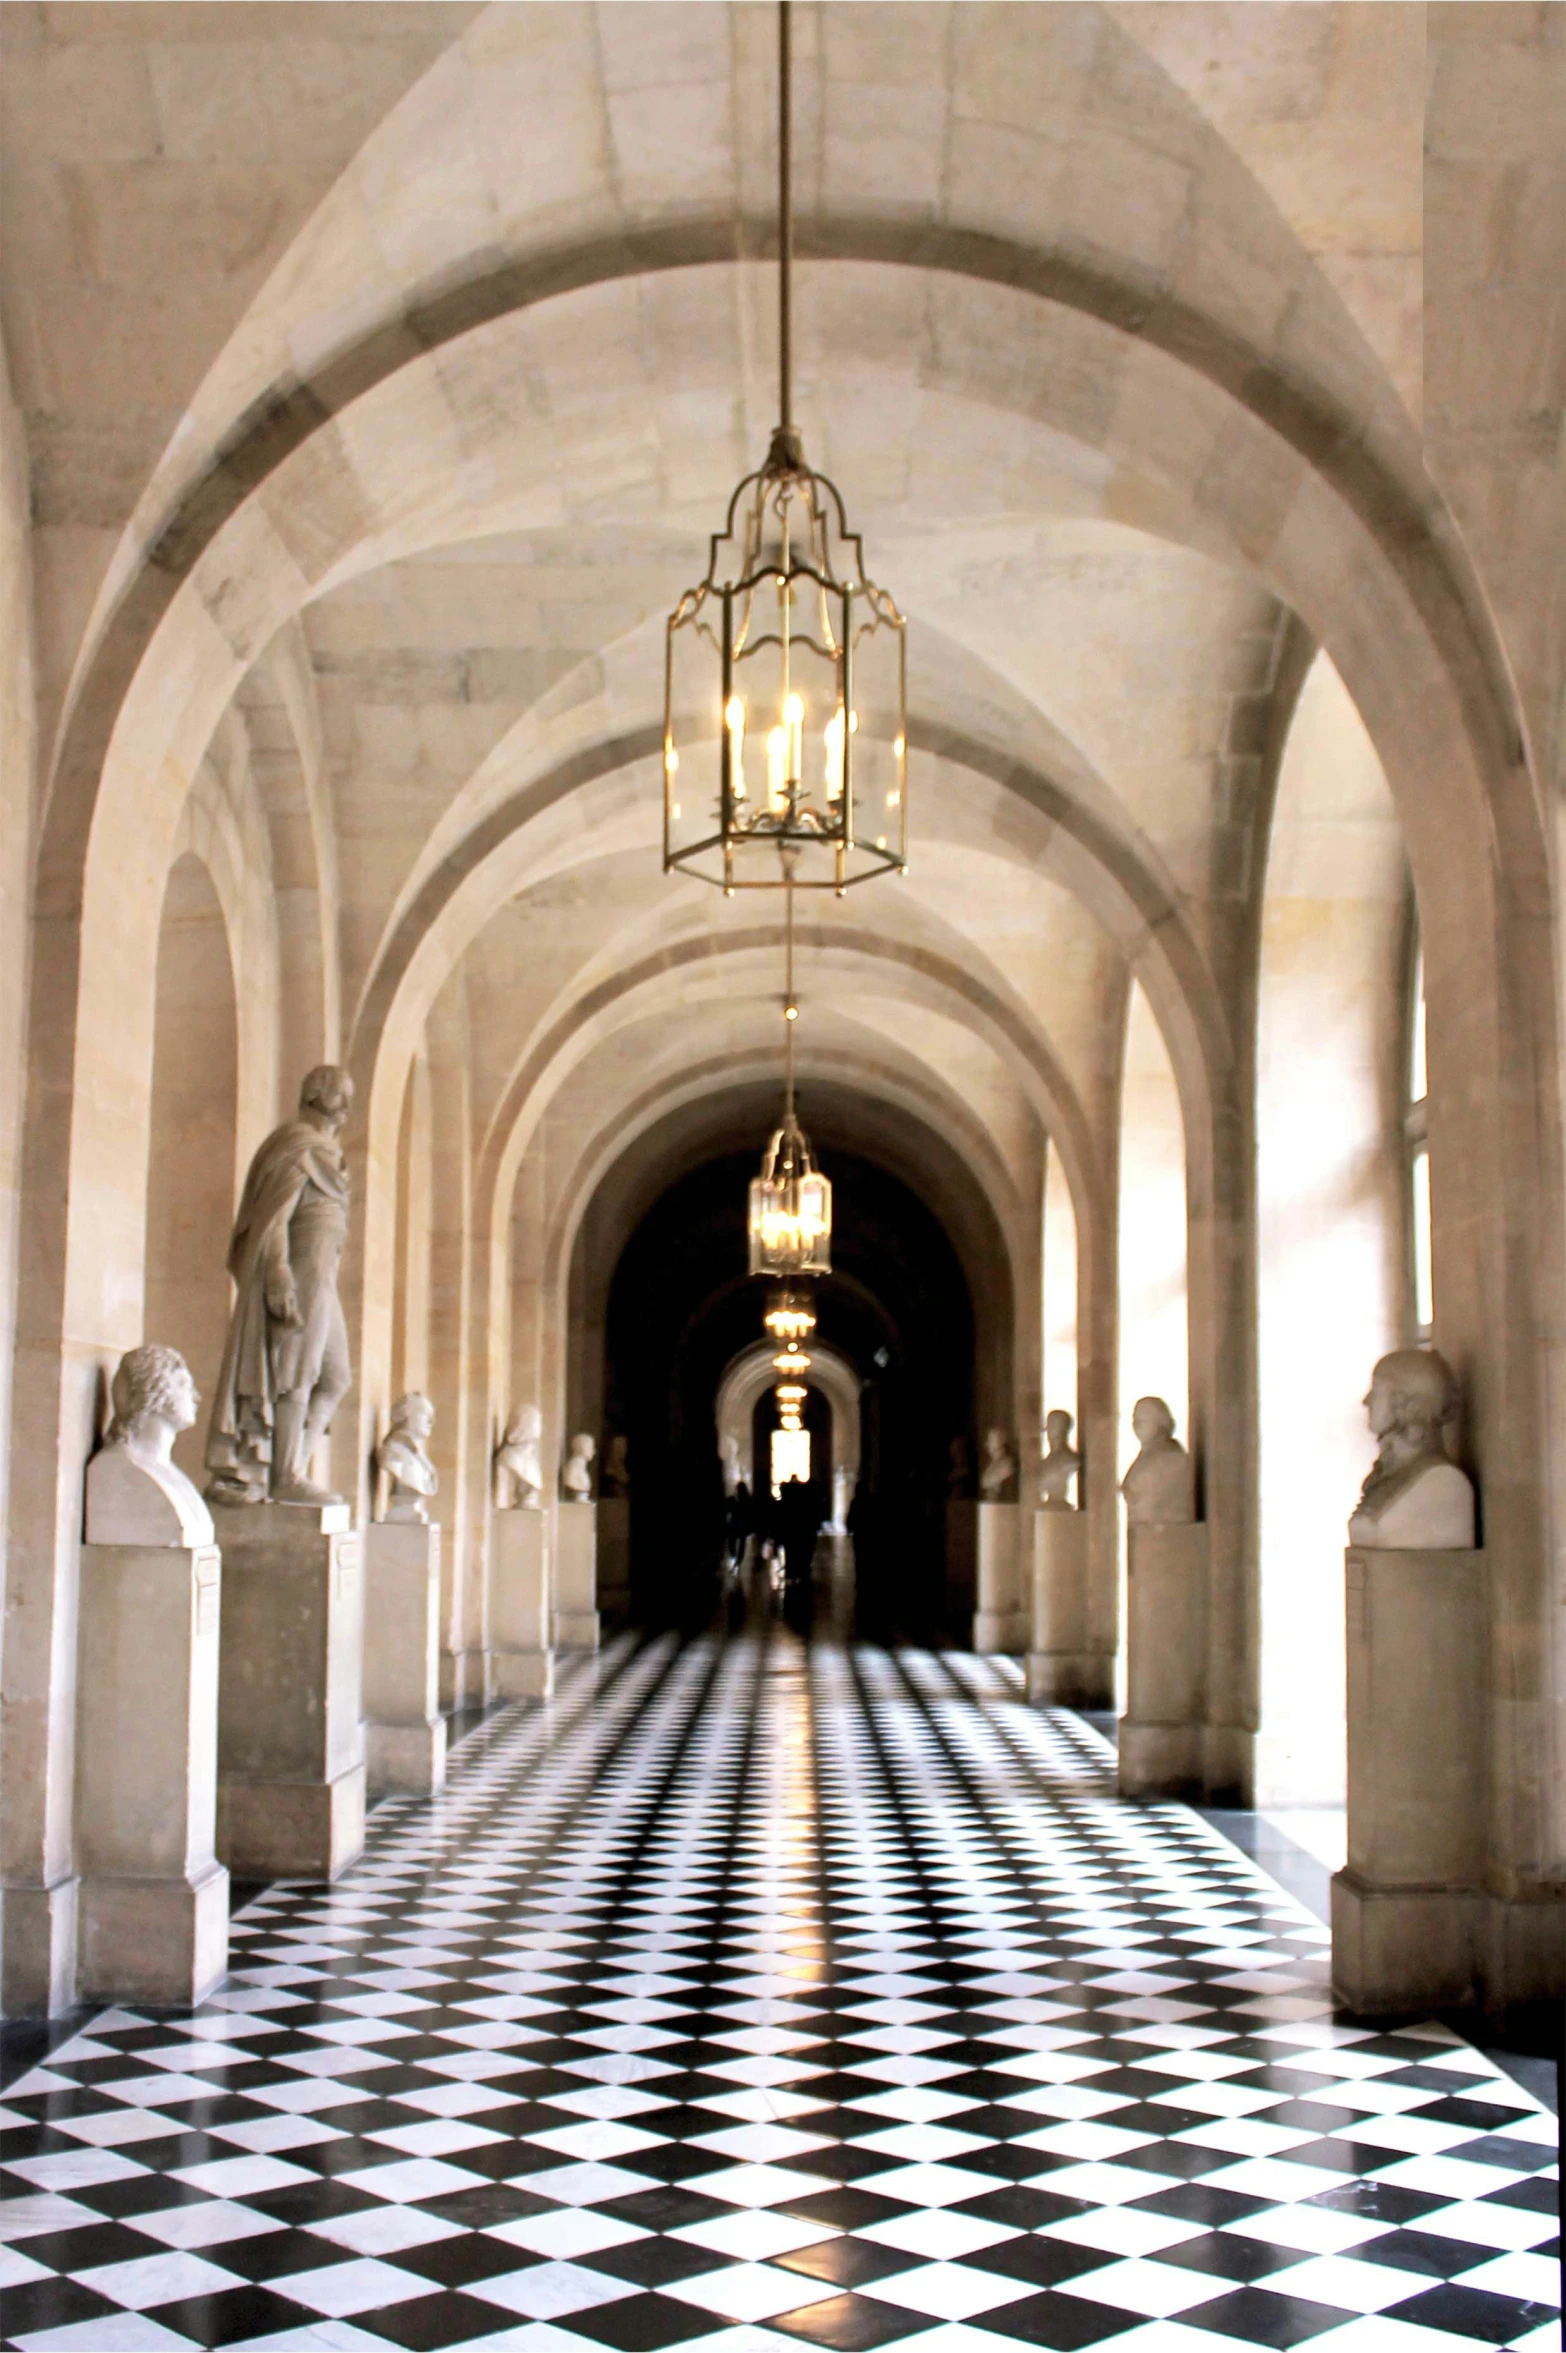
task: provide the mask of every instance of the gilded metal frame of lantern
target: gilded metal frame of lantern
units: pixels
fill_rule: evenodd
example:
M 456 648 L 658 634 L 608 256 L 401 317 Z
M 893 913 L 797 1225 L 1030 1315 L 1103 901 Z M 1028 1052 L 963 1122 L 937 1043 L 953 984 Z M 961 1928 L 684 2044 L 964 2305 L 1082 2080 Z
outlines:
M 766 463 L 734 490 L 723 530 L 712 536 L 707 576 L 679 600 L 666 629 L 664 748 L 664 865 L 732 892 L 785 887 L 843 892 L 859 883 L 907 870 L 906 622 L 891 596 L 864 576 L 861 537 L 850 530 L 837 486 L 805 464 L 797 430 L 786 423 L 775 432 Z M 678 659 L 684 631 L 710 651 L 718 674 L 716 746 L 700 742 L 679 718 Z M 684 835 L 683 807 L 712 792 L 713 827 Z M 873 698 L 862 710 L 856 698 L 863 654 L 873 646 L 878 658 L 868 681 Z M 747 701 L 748 663 L 765 671 L 770 654 L 772 671 Z M 724 550 L 738 542 L 738 560 L 723 577 Z M 834 539 L 850 559 L 834 558 Z

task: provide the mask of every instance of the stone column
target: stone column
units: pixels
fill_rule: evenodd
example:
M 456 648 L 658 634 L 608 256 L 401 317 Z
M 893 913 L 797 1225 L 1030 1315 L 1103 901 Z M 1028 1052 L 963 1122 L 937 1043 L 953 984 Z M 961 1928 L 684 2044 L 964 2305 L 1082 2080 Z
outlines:
M 495 1511 L 491 1524 L 490 1665 L 494 1698 L 546 1698 L 552 1690 L 553 1662 L 549 1584 L 548 1515 L 542 1509 L 521 1507 Z
M 1026 1662 L 1028 1698 L 1040 1704 L 1086 1706 L 1100 1705 L 1103 1661 L 1088 1649 L 1088 1519 L 1081 1510 L 1039 1509 L 1032 1516 L 1031 1643 Z
M 1337 1996 L 1356 2013 L 1395 2012 L 1461 2004 L 1474 1996 L 1485 1859 L 1485 1695 L 1488 1645 L 1485 1560 L 1477 1550 L 1350 1549 L 1346 1555 L 1347 1724 L 1347 1864 L 1332 1882 L 1332 1979 Z
M 562 1503 L 557 1514 L 553 1632 L 555 1647 L 561 1650 L 597 1651 L 601 1639 L 596 1590 L 596 1506 L 590 1503 Z
M 332 1879 L 357 1858 L 364 1844 L 365 1770 L 362 1720 L 363 1550 L 347 1505 L 257 1504 L 213 1509 L 224 1557 L 219 1715 L 218 1850 L 233 1873 L 248 1878 Z
M 371 1526 L 365 1534 L 365 1608 L 364 1669 L 365 1755 L 369 1799 L 395 1793 L 426 1796 L 445 1787 L 447 1727 L 439 1708 L 439 1639 L 441 1530 L 438 1524 L 388 1520 Z
M 228 1966 L 229 1874 L 214 1857 L 221 1568 L 217 1546 L 86 1544 L 81 1551 L 77 1675 L 76 1837 L 81 1871 L 78 1924 L 78 1998 L 188 2006 L 199 2003 L 225 1975 Z
M 1023 1653 L 1028 1646 L 1032 1607 L 1024 1605 L 1020 1559 L 1024 1512 L 1016 1503 L 981 1502 L 977 1507 L 977 1604 L 973 1624 L 973 1647 L 980 1653 Z
M 600 1607 L 621 1613 L 629 1610 L 630 1503 L 628 1497 L 600 1497 L 597 1507 L 597 1594 Z
M 1128 1528 L 1127 1625 L 1127 1709 L 1119 1728 L 1119 1788 L 1127 1796 L 1191 1794 L 1204 1787 L 1208 1584 L 1208 1532 L 1205 1522 L 1177 1522 L 1168 1524 L 1133 1524 Z

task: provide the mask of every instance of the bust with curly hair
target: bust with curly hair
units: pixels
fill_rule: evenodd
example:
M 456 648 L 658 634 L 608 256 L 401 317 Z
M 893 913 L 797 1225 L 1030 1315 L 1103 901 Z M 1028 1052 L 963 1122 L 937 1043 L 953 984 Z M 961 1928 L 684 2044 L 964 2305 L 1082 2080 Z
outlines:
M 90 1460 L 86 1478 L 85 1533 L 88 1543 L 192 1547 L 212 1543 L 214 1532 L 210 1512 L 194 1484 L 170 1457 L 175 1434 L 194 1425 L 200 1400 L 185 1360 L 173 1347 L 147 1343 L 124 1354 L 111 1382 L 112 1421 L 103 1448 Z
M 1365 1403 L 1370 1427 L 1381 1446 L 1349 1525 L 1349 1543 L 1360 1549 L 1469 1550 L 1474 1544 L 1474 1489 L 1466 1474 L 1447 1457 L 1440 1432 L 1456 1413 L 1458 1398 L 1456 1379 L 1446 1359 L 1433 1349 L 1396 1350 L 1377 1361 Z

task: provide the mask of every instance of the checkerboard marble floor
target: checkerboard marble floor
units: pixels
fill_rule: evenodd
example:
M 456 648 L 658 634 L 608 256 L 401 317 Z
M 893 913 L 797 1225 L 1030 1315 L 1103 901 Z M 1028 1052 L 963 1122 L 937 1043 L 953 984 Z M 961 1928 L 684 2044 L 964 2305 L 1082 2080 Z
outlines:
M 1477 2345 L 1542 2352 L 1557 2345 L 1555 2121 L 1440 2025 L 1382 2032 L 1333 2020 L 1319 1924 L 1184 1807 L 1118 1801 L 1108 1749 L 1074 1716 L 1028 1710 L 1003 1662 L 801 1643 L 777 1632 L 617 1646 L 569 1671 L 554 1703 L 495 1714 L 460 1747 L 445 1798 L 381 1808 L 364 1862 L 335 1887 L 277 1887 L 236 1919 L 231 1981 L 193 2016 L 101 2012 L 4 2093 L 0 2226 L 5 2343 L 24 2349 L 486 2347 L 524 2353 L 874 2349 L 918 2338 L 921 2353 L 1014 2353 L 1019 2346 L 1199 2353 L 1327 2340 L 1342 2353 L 1430 2353 Z

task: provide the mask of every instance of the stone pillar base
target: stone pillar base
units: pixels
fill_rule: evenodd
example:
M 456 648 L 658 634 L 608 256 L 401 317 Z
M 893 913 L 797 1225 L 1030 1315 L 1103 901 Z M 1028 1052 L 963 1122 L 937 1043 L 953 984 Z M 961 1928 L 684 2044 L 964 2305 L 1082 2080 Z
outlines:
M 227 1971 L 228 1875 L 214 1859 L 222 1567 L 216 1546 L 97 1544 L 82 1547 L 77 1650 L 76 1829 L 81 1878 L 77 1986 L 80 1998 L 186 2006 L 202 1999 Z
M 628 1498 L 612 1496 L 600 1499 L 596 1507 L 597 1527 L 597 1598 L 601 1613 L 624 1613 L 630 1606 L 630 1504 Z
M 554 1679 L 554 1656 L 551 1650 L 521 1651 L 498 1649 L 491 1653 L 492 1693 L 497 1700 L 548 1698 L 552 1694 Z
M 1346 2006 L 1369 2015 L 1457 2005 L 1478 1997 L 1485 1898 L 1485 1686 L 1488 1633 L 1485 1557 L 1475 1550 L 1348 1549 L 1345 1558 L 1347 1681 L 1347 1865 L 1332 1883 L 1332 1984 Z
M 1036 1703 L 1081 1706 L 1112 1706 L 1114 1661 L 1088 1651 L 1088 1521 L 1081 1511 L 1048 1507 L 1031 1514 L 1031 1558 L 1023 1562 L 1024 1577 L 1031 1582 L 1031 1623 L 1027 1665 L 1027 1696 Z
M 1027 1699 L 1036 1704 L 1098 1709 L 1109 1704 L 1113 1689 L 1113 1660 L 1096 1653 L 1043 1652 L 1030 1650 L 1026 1655 Z
M 494 1513 L 490 1544 L 490 1625 L 493 1647 L 489 1656 L 489 1693 L 494 1699 L 546 1698 L 554 1687 L 549 1596 L 549 1518 L 542 1509 L 512 1508 Z
M 447 1727 L 444 1717 L 438 1714 L 432 1719 L 418 1719 L 406 1725 L 378 1720 L 366 1723 L 366 1785 L 370 1804 L 387 1795 L 428 1796 L 445 1788 L 447 1767 Z
M 445 1713 L 482 1709 L 495 1697 L 491 1652 L 487 1649 L 474 1647 L 455 1652 L 440 1652 L 438 1664 L 439 1708 Z
M 1366 1886 L 1351 1869 L 1334 1874 L 1331 1885 L 1332 1979 L 1334 1995 L 1347 2009 L 1363 2015 L 1400 2014 L 1432 2007 L 1459 2007 L 1474 1998 L 1476 1916 L 1481 1900 L 1471 1891 L 1438 1888 L 1385 1890 Z
M 214 1861 L 196 1879 L 85 1877 L 80 1885 L 78 1995 L 82 2000 L 148 2003 L 182 2007 L 198 2005 L 227 1975 L 229 1944 L 229 1873 Z
M 1200 1796 L 1204 1788 L 1204 1744 L 1202 1727 L 1190 1725 L 1150 1725 L 1134 1723 L 1129 1717 L 1121 1719 L 1118 1734 L 1118 1788 L 1123 1796 Z
M 218 1847 L 235 1877 L 262 1880 L 279 1878 L 330 1881 L 358 1859 L 365 1841 L 366 1777 L 364 1765 L 356 1764 L 330 1783 L 269 1781 L 253 1783 L 224 1779 L 218 1790 Z
M 1027 1650 L 1031 1621 L 1031 1596 L 1025 1605 L 1021 1584 L 1020 1548 L 1024 1515 L 1017 1504 L 981 1502 L 977 1508 L 977 1605 L 973 1622 L 973 1648 L 980 1654 L 1019 1654 Z
M 600 1619 L 598 1610 L 583 1611 L 555 1611 L 553 1621 L 554 1647 L 561 1651 L 596 1652 L 600 1646 Z
M 1126 1796 L 1188 1796 L 1204 1790 L 1207 1759 L 1205 1718 L 1208 1532 L 1204 1523 L 1134 1524 L 1128 1529 L 1127 1624 L 1127 1709 L 1118 1729 L 1119 1789 Z
M 10 1880 L 0 1893 L 0 2014 L 8 2018 L 50 2017 L 74 2005 L 76 1997 L 78 1913 L 80 1880 L 73 1874 L 47 1884 Z
M 438 1525 L 385 1521 L 369 1528 L 365 1540 L 366 1585 L 364 1679 L 368 1795 L 371 1802 L 389 1794 L 429 1795 L 445 1786 L 447 1729 L 438 1708 L 438 1639 L 441 1532 Z
M 346 1505 L 321 1508 L 267 1504 L 213 1508 L 223 1555 L 219 1720 L 218 1854 L 237 1878 L 331 1880 L 358 1857 L 364 1840 L 365 1778 L 361 1706 L 364 1626 L 364 1555 Z
M 596 1651 L 600 1641 L 597 1586 L 597 1507 L 590 1503 L 566 1502 L 558 1508 L 554 1555 L 552 1641 L 558 1649 Z

